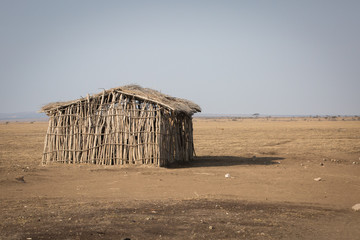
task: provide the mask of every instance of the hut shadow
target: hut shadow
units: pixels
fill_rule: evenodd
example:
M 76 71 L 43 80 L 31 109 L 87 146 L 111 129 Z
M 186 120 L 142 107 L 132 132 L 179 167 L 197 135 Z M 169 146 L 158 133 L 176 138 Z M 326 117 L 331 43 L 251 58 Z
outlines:
M 173 165 L 168 167 L 171 168 L 185 168 L 208 167 L 226 167 L 230 166 L 249 165 L 270 165 L 279 164 L 280 162 L 279 161 L 283 160 L 286 158 L 278 157 L 261 157 L 251 158 L 232 156 L 198 156 L 200 157 L 195 157 L 194 160 L 188 163 L 183 164 L 179 165 Z

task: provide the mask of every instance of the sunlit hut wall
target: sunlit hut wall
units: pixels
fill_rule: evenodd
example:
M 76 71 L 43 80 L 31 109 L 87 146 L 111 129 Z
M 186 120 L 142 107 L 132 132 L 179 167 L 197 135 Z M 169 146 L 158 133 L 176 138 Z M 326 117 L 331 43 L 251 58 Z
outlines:
M 192 115 L 196 112 L 200 112 L 201 108 L 193 102 L 184 99 L 174 98 L 154 90 L 134 85 L 120 87 L 107 90 L 95 95 L 68 102 L 51 103 L 43 107 L 42 111 L 50 117 L 45 142 L 42 163 L 47 164 L 52 162 L 71 163 L 88 163 L 104 165 L 141 164 L 151 164 L 161 166 L 167 166 L 173 163 L 187 162 L 192 159 L 194 151 L 193 138 Z

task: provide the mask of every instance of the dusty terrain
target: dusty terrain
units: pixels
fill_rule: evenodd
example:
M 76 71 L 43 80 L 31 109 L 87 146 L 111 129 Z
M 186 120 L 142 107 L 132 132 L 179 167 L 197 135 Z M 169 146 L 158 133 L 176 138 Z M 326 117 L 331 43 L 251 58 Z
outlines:
M 197 157 L 190 165 L 174 168 L 164 168 L 137 166 L 125 167 L 78 165 L 40 165 L 44 139 L 47 127 L 47 122 L 0 123 L 0 239 L 196 239 L 360 239 L 360 212 L 353 211 L 351 207 L 360 201 L 360 121 L 352 119 L 298 119 L 203 119 L 195 118 L 194 123 L 194 138 Z M 231 175 L 226 179 L 225 174 Z

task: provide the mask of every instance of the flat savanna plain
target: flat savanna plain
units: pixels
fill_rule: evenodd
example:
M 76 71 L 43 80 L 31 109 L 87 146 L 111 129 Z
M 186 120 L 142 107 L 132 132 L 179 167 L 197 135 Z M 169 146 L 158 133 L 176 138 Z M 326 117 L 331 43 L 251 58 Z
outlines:
M 177 239 L 360 239 L 360 212 L 353 211 L 351 207 L 360 201 L 360 121 L 351 118 L 330 120 L 309 118 L 208 119 L 194 118 L 194 140 L 197 158 L 189 164 L 172 168 L 163 168 L 143 166 L 109 166 L 65 165 L 53 164 L 41 167 L 41 158 L 47 122 L 0 123 L 0 239 Z M 231 175 L 226 179 L 225 174 Z

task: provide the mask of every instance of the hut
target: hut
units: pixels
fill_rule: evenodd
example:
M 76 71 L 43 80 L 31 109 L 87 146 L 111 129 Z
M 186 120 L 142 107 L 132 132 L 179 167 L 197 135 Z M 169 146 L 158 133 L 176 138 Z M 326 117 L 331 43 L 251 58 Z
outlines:
M 44 164 L 55 162 L 74 164 L 88 163 L 93 164 L 108 165 L 143 164 L 162 166 L 168 166 L 175 163 L 189 162 L 194 156 L 192 114 L 202 111 L 200 107 L 191 101 L 169 96 L 148 88 L 143 88 L 137 85 L 128 85 L 121 87 L 105 90 L 97 94 L 72 101 L 51 103 L 42 107 L 41 112 L 45 112 L 49 117 L 49 124 L 45 140 L 42 162 Z

